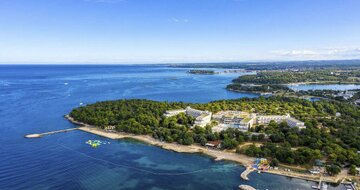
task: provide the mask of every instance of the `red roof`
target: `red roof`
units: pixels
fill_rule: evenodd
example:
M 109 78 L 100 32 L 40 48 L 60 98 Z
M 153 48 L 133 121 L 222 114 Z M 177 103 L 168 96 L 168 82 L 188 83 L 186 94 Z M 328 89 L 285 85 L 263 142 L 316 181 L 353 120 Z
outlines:
M 221 141 L 217 140 L 219 141 L 208 141 L 207 144 L 211 144 L 212 145 L 217 146 L 221 144 Z

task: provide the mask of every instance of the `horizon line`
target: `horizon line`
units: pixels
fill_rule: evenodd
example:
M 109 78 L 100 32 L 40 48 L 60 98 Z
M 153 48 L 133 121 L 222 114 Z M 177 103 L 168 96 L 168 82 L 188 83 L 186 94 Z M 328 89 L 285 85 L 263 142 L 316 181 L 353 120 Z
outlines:
M 0 65 L 163 65 L 186 64 L 214 64 L 227 63 L 229 64 L 234 63 L 232 64 L 239 63 L 269 63 L 278 62 L 282 63 L 293 62 L 317 62 L 340 61 L 360 61 L 360 59 L 356 58 L 357 59 L 315 59 L 293 60 L 258 60 L 236 61 L 186 61 L 180 62 L 182 61 L 176 62 L 145 62 L 147 61 L 141 62 L 97 62 L 99 61 L 93 62 L 89 61 L 87 62 L 83 61 L 79 62 L 75 61 L 71 62 L 66 62 L 56 61 L 52 62 L 36 61 L 12 61 L 4 62 L 0 61 Z

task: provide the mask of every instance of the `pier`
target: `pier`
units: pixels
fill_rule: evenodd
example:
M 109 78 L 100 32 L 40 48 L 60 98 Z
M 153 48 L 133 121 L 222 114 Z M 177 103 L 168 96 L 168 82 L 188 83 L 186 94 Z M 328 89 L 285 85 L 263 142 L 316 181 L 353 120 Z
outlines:
M 77 130 L 79 128 L 68 128 L 70 129 L 66 129 L 53 131 L 43 133 L 35 134 L 31 134 L 25 135 L 25 138 L 39 138 L 43 136 L 48 135 L 59 133 L 73 131 L 73 130 Z

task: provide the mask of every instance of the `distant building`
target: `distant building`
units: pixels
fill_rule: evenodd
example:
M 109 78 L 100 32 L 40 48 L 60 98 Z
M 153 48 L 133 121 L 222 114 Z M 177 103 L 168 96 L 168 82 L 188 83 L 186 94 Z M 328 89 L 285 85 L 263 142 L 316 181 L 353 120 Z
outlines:
M 346 100 L 347 100 L 353 97 L 356 93 L 356 91 L 343 91 L 345 92 L 341 92 L 336 95 L 337 96 L 342 97 Z
M 186 109 L 170 110 L 165 112 L 163 116 L 170 117 L 177 115 L 181 113 L 185 113 L 186 115 L 191 116 L 195 118 L 195 124 L 193 125 L 197 125 L 203 127 L 207 125 L 207 124 L 211 122 L 211 119 L 212 113 L 208 111 L 203 111 L 194 109 L 188 106 Z
M 242 130 L 247 130 L 253 127 L 254 119 L 249 117 L 248 117 L 246 118 L 245 118 L 238 123 L 240 124 L 235 123 L 234 126 L 236 128 L 238 128 Z
M 213 115 L 212 119 L 219 122 L 220 124 L 218 128 L 221 129 L 226 129 L 230 127 L 232 128 L 236 128 L 241 130 L 246 131 L 253 126 L 254 121 L 253 118 L 251 118 L 249 113 L 240 111 L 235 111 L 229 110 L 227 111 L 221 111 Z
M 237 111 L 220 111 L 219 113 L 213 114 L 212 119 L 219 122 L 219 125 L 214 128 L 216 131 L 220 131 L 225 130 L 228 128 L 235 128 L 243 131 L 247 131 L 255 125 L 268 125 L 271 121 L 275 121 L 276 123 L 280 123 L 284 121 L 288 124 L 289 127 L 297 127 L 301 129 L 306 128 L 304 122 L 303 122 L 291 117 L 290 116 L 289 114 L 285 115 L 258 115 L 254 113 L 252 114 L 247 113 L 249 112 Z
M 310 173 L 313 174 L 320 174 L 320 169 L 313 169 L 309 170 Z
M 221 141 L 208 141 L 205 145 L 206 147 L 213 148 L 217 148 L 217 149 L 221 148 Z
M 286 121 L 289 127 L 298 127 L 300 129 L 306 128 L 304 124 L 304 122 L 302 122 L 294 118 L 293 118 L 289 117 L 291 118 L 286 118 Z
M 261 125 L 261 124 L 266 125 L 268 125 L 271 121 L 275 121 L 276 123 L 280 123 L 287 119 L 288 118 L 290 118 L 290 115 L 288 114 L 286 115 L 258 115 L 256 118 L 256 124 Z
M 195 118 L 195 122 L 194 125 L 197 125 L 203 127 L 210 123 L 211 121 L 211 119 L 212 113 L 208 111 L 203 111 L 194 109 L 188 106 L 186 109 L 186 115 L 187 115 L 191 116 Z
M 186 110 L 184 109 L 178 109 L 176 110 L 170 110 L 165 112 L 164 116 L 169 117 L 171 117 L 177 115 L 181 113 L 185 113 Z
M 300 129 L 306 128 L 304 122 L 303 122 L 289 116 L 291 115 L 288 114 L 286 115 L 275 115 L 261 116 L 257 116 L 256 119 L 256 124 L 260 124 L 267 125 L 272 121 L 275 121 L 276 123 L 280 123 L 284 121 L 288 124 L 289 127 L 297 127 Z

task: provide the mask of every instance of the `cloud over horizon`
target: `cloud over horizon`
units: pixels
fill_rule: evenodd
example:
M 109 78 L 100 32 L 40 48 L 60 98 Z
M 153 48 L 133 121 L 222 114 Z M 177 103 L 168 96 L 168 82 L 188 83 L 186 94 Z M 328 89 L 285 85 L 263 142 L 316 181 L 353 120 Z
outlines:
M 353 59 L 356 58 L 360 58 L 360 48 L 339 47 L 335 48 L 326 48 L 311 50 L 312 49 L 308 49 L 298 50 L 300 49 L 294 50 L 276 50 L 271 52 L 272 54 L 284 57 L 291 58 L 305 58 L 303 59 L 310 58 L 318 58 L 322 59 L 324 58 L 328 59 L 345 58 L 349 58 Z

